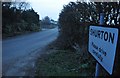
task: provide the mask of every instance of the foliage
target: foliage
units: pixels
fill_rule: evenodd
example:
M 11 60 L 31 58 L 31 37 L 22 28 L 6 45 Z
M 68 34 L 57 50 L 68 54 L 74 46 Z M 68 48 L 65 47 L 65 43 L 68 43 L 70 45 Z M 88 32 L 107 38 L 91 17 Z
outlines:
M 48 29 L 55 28 L 57 26 L 56 21 L 55 22 L 52 18 L 51 20 L 48 16 L 45 16 L 44 19 L 43 18 L 40 22 L 42 28 L 50 28 Z
M 89 31 L 88 29 L 90 25 L 99 25 L 100 13 L 104 13 L 104 25 L 119 26 L 120 26 L 120 1 L 116 2 L 91 2 L 87 3 L 83 2 L 71 2 L 67 5 L 65 5 L 61 12 L 59 16 L 59 26 L 60 34 L 59 38 L 62 40 L 59 42 L 63 42 L 61 44 L 61 46 L 68 48 L 72 48 L 77 49 L 77 51 L 81 52 L 81 46 L 86 45 L 88 42 L 88 31 Z M 120 63 L 117 61 L 115 65 L 115 70 L 113 71 L 113 75 L 119 75 L 118 73 L 119 71 Z M 119 54 L 115 57 L 117 57 L 117 60 L 119 60 Z
M 79 46 L 86 44 L 87 44 L 88 38 L 88 29 L 89 25 L 99 25 L 99 14 L 103 12 L 105 16 L 104 20 L 105 24 L 112 25 L 120 25 L 120 3 L 119 1 L 117 2 L 88 2 L 90 3 L 82 2 L 71 2 L 67 5 L 64 6 L 60 14 L 59 15 L 59 25 L 60 35 L 59 37 L 64 41 L 62 42 L 66 45 L 61 45 L 69 48 L 70 47 L 71 47 L 76 44 L 79 44 Z
M 26 9 L 28 3 L 22 2 L 16 3 L 18 2 L 2 2 L 2 27 L 3 37 L 6 36 L 13 36 L 18 34 L 19 33 L 24 33 L 30 31 L 39 31 L 40 29 L 39 16 L 32 8 L 30 9 Z
M 105 19 L 104 17 L 105 21 L 104 20 L 105 24 L 114 25 L 120 25 L 120 1 L 116 2 L 95 2 L 95 5 L 97 9 L 97 13 L 103 12 L 105 15 Z
M 45 54 L 40 57 L 36 62 L 36 76 L 92 76 L 94 75 L 95 65 L 95 60 L 91 59 L 91 58 L 88 54 L 84 59 L 82 54 L 78 52 L 74 52 L 67 50 L 49 50 L 49 52 L 48 52 L 49 54 Z
M 42 23 L 46 25 L 50 25 L 51 22 L 49 17 L 47 16 L 46 15 L 42 21 Z

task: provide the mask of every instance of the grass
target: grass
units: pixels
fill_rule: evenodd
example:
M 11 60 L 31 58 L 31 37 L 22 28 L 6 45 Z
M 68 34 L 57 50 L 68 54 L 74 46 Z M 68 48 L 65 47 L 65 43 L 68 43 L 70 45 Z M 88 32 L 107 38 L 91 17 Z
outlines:
M 80 51 L 84 51 L 83 52 L 79 52 L 68 50 L 62 50 L 48 49 L 46 54 L 41 55 L 40 59 L 39 57 L 36 63 L 36 73 L 35 71 L 36 76 L 94 76 L 95 68 L 95 60 L 93 60 L 93 59 L 87 52 L 87 47 L 85 47 Z

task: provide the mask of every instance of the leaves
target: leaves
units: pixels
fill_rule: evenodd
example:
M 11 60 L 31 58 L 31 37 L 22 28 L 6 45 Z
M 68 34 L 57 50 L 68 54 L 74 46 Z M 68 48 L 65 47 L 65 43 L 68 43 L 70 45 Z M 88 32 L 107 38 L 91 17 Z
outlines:
M 103 12 L 104 12 L 105 18 L 104 16 L 105 21 L 104 21 L 106 26 L 106 24 L 109 25 L 120 25 L 120 1 L 116 2 L 88 2 L 90 3 L 82 2 L 71 2 L 67 5 L 64 6 L 60 14 L 59 15 L 59 22 L 60 26 L 59 24 L 60 34 L 61 34 L 60 37 L 63 38 L 64 42 L 64 44 L 67 44 L 71 46 L 75 43 L 79 44 L 80 45 L 84 45 L 84 42 L 87 43 L 88 39 L 87 40 L 88 36 L 88 26 L 91 25 L 99 25 L 99 14 Z
M 3 37 L 8 35 L 11 36 L 17 35 L 17 33 L 22 33 L 30 31 L 38 31 L 40 30 L 39 15 L 32 9 L 26 9 L 26 8 L 28 4 L 28 3 L 23 2 L 19 3 L 21 2 L 16 3 L 18 2 L 11 3 L 13 2 L 3 2 L 2 5 L 2 31 L 4 35 L 3 36 Z M 19 7 L 19 8 L 17 7 L 18 5 Z

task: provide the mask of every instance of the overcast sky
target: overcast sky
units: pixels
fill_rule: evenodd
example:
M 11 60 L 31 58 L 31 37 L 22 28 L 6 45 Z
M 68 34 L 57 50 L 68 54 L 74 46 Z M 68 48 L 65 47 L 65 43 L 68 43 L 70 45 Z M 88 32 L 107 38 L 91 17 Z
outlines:
M 57 20 L 59 16 L 59 14 L 61 11 L 63 7 L 63 5 L 65 5 L 69 3 L 70 1 L 74 1 L 74 2 L 77 0 L 28 0 L 30 3 L 32 7 L 35 11 L 36 12 L 40 15 L 40 19 L 44 18 L 45 16 L 49 16 L 51 18 L 55 20 Z

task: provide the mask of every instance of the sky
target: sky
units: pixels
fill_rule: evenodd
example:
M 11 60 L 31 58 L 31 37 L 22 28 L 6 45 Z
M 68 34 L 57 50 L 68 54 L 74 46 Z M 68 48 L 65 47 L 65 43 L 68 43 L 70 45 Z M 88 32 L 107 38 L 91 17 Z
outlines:
M 59 14 L 63 8 L 63 5 L 67 5 L 70 1 L 73 1 L 74 2 L 78 0 L 28 0 L 28 1 L 32 7 L 35 11 L 36 12 L 40 15 L 40 20 L 44 18 L 46 16 L 48 16 L 52 19 L 56 21 L 58 20 L 59 16 Z

